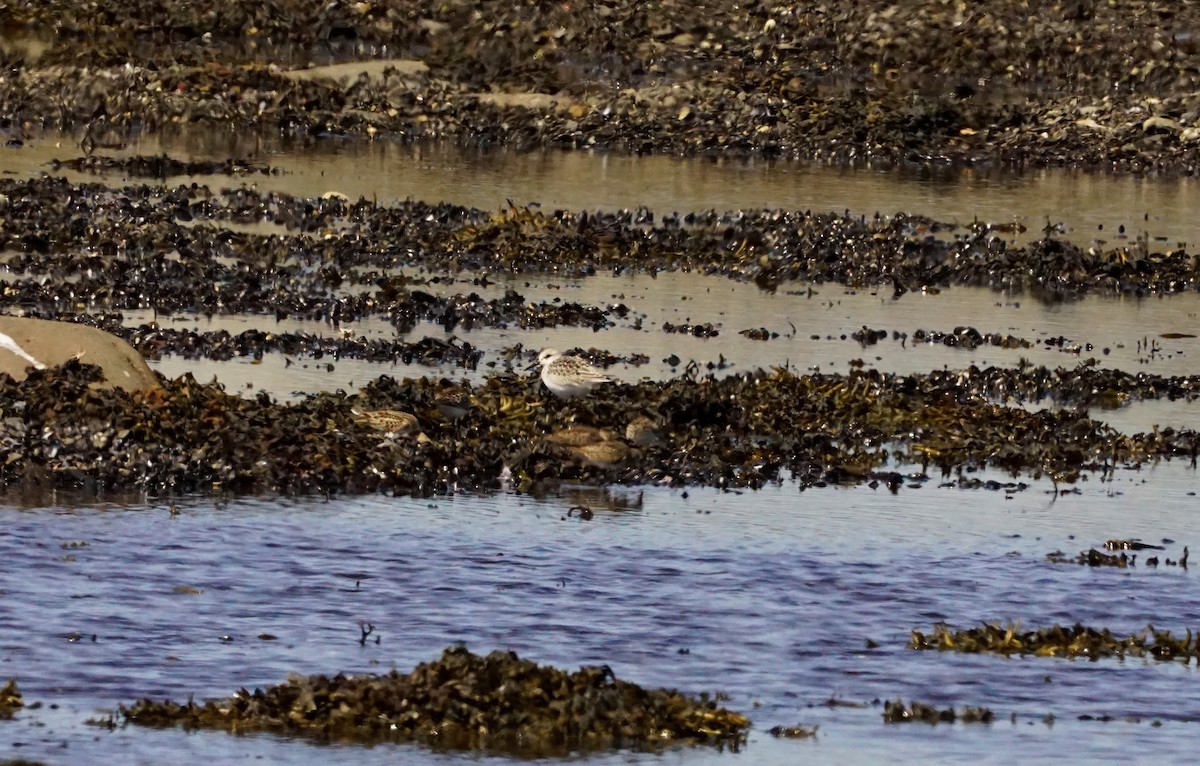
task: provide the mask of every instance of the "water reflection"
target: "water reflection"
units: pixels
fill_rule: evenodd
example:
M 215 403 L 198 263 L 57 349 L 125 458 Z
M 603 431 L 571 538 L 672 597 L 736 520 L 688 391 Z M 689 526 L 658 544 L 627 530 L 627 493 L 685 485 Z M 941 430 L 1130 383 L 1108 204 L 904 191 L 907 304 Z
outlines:
M 492 150 L 484 152 L 443 145 L 403 145 L 388 141 L 296 143 L 264 136 L 190 130 L 176 134 L 139 137 L 117 155 L 166 153 L 183 160 L 255 159 L 281 171 L 273 176 L 172 178 L 171 183 L 199 182 L 214 188 L 244 185 L 310 197 L 334 191 L 379 202 L 410 198 L 496 210 L 512 202 L 575 210 L 612 210 L 645 206 L 661 216 L 673 212 L 762 208 L 843 212 L 868 216 L 902 211 L 966 225 L 975 220 L 1026 227 L 1018 242 L 1039 238 L 1047 224 L 1064 224 L 1067 237 L 1084 245 L 1103 239 L 1111 248 L 1133 239 L 1145 232 L 1151 239 L 1152 249 L 1168 250 L 1183 242 L 1192 251 L 1200 244 L 1200 222 L 1193 213 L 1200 200 L 1200 180 L 1192 178 L 1160 179 L 1047 169 L 1016 175 L 999 169 L 918 167 L 881 170 L 821 166 L 770 160 L 683 159 L 664 156 L 639 157 L 581 152 Z M 23 148 L 0 147 L 0 165 L 20 176 L 46 172 L 48 162 L 82 155 L 73 136 L 52 136 L 33 140 Z M 76 180 L 96 181 L 97 176 L 63 170 L 54 173 Z M 112 183 L 134 180 L 111 174 L 103 177 Z

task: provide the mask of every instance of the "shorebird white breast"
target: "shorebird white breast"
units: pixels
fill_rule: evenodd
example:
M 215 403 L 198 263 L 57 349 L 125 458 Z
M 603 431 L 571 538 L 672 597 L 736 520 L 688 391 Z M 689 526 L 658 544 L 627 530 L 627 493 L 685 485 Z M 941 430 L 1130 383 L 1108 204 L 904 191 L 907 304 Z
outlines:
M 564 398 L 578 396 L 589 392 L 598 385 L 613 381 L 610 377 L 583 358 L 563 353 L 554 348 L 546 348 L 539 353 L 538 362 L 541 366 L 541 379 L 548 389 L 558 396 Z

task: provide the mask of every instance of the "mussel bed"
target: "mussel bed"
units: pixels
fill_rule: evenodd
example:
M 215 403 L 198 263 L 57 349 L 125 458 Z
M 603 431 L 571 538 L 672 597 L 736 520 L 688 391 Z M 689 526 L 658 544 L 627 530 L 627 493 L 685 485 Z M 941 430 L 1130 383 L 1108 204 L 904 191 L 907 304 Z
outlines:
M 1181 244 L 1169 249 L 1144 237 L 1103 248 L 1086 247 L 1049 235 L 1025 245 L 1012 245 L 990 224 L 959 225 L 904 213 L 871 217 L 807 211 L 751 210 L 678 214 L 644 209 L 597 213 L 510 206 L 498 211 L 410 201 L 387 205 L 337 198 L 306 198 L 245 188 L 214 191 L 204 186 L 129 185 L 120 190 L 46 177 L 24 180 L 0 179 L 0 250 L 11 277 L 2 285 L 5 303 L 44 315 L 151 309 L 160 313 L 249 313 L 339 322 L 382 317 L 404 331 L 425 319 L 446 328 L 575 325 L 600 329 L 637 318 L 623 302 L 599 306 L 526 300 L 509 281 L 502 297 L 488 298 L 475 291 L 434 296 L 426 285 L 465 274 L 480 288 L 519 275 L 577 279 L 597 274 L 690 272 L 752 282 L 767 292 L 827 283 L 882 290 L 897 297 L 912 291 L 967 285 L 1028 294 L 1047 302 L 1077 299 L 1085 295 L 1134 296 L 1173 294 L 1200 290 L 1197 256 Z M 229 224 L 277 224 L 281 233 L 262 234 L 231 230 Z M 420 269 L 437 276 L 424 280 L 401 270 Z M 714 333 L 700 322 L 700 335 Z

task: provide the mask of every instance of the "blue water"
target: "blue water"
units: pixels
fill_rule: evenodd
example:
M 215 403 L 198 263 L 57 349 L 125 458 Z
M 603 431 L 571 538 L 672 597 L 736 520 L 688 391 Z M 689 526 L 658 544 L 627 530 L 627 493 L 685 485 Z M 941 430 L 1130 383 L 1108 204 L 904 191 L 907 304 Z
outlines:
M 748 714 L 756 727 L 741 754 L 687 748 L 662 755 L 623 752 L 589 756 L 596 763 L 791 763 L 803 758 L 860 763 L 948 760 L 995 763 L 1065 751 L 1080 759 L 1138 756 L 1172 760 L 1192 751 L 1200 705 L 1195 667 L 1136 659 L 1097 662 L 943 654 L 906 649 L 909 632 L 943 620 L 964 628 L 985 620 L 1020 619 L 1026 628 L 1077 621 L 1118 631 L 1200 628 L 1200 589 L 1195 572 L 1172 568 L 1097 569 L 1047 563 L 1044 554 L 1058 548 L 1072 555 L 1112 537 L 1174 540 L 1165 555 L 1176 559 L 1196 528 L 1196 472 L 1177 464 L 1079 484 L 1082 494 L 1053 498 L 1041 484 L 1014 494 L 929 487 L 893 495 L 884 490 L 775 488 L 747 494 L 649 489 L 542 499 L 510 495 L 425 501 L 385 497 L 180 503 L 175 517 L 164 507 L 0 508 L 0 678 L 16 677 L 27 701 L 44 704 L 0 725 L 0 753 L 59 763 L 243 762 L 346 763 L 493 761 L 494 757 L 436 753 L 413 746 L 329 747 L 274 736 L 88 727 L 82 721 L 140 697 L 203 698 L 280 682 L 289 674 L 405 671 L 460 640 L 479 653 L 499 648 L 564 668 L 607 662 L 620 677 L 647 685 L 728 693 L 728 706 Z M 879 701 L 900 697 L 946 706 L 987 705 L 999 719 L 990 725 L 885 725 Z M 820 725 L 816 740 L 774 740 L 765 731 L 775 725 Z M 590 522 L 564 515 L 577 502 L 597 510 Z M 361 647 L 359 621 L 376 630 Z M 1115 717 L 1114 722 L 1079 721 L 1083 714 Z M 827 707 L 830 698 L 865 707 Z

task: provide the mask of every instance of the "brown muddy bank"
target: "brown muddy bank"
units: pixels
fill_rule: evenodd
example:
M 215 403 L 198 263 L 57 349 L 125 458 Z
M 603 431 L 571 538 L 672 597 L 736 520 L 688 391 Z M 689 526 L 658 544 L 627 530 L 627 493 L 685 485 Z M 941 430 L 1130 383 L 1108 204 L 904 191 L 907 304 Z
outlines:
M 1146 1 L 1116 4 L 1074 0 L 1035 7 L 1009 0 L 980 7 L 927 0 L 916 3 L 637 3 L 381 3 L 329 4 L 300 0 L 265 5 L 244 0 L 213 9 L 188 3 L 62 2 L 7 5 L 0 115 L 11 140 L 20 141 L 45 128 L 86 129 L 88 146 L 118 140 L 130 130 L 163 130 L 182 123 L 204 123 L 314 137 L 345 135 L 450 140 L 479 145 L 542 146 L 701 154 L 780 156 L 835 162 L 995 163 L 1023 167 L 1047 165 L 1192 174 L 1200 164 L 1196 56 L 1200 11 L 1188 5 Z M 321 76 L 292 69 L 345 62 Z

